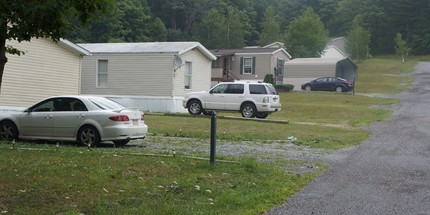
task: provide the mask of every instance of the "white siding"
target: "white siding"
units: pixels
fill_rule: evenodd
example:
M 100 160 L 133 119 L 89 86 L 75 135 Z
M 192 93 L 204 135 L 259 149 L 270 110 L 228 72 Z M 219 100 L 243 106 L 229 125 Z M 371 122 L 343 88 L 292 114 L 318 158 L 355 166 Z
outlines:
M 46 97 L 51 96 L 65 94 L 79 94 L 81 56 L 68 50 L 49 40 L 45 39 L 32 39 L 31 42 L 27 42 L 7 41 L 7 45 L 10 45 L 20 50 L 25 52 L 25 55 L 18 56 L 14 55 L 7 55 L 8 61 L 5 66 L 1 88 L 0 99 L 0 106 L 5 106 L 26 107 Z
M 175 72 L 173 80 L 173 84 L 174 88 L 172 96 L 181 96 L 183 97 L 186 93 L 190 92 L 203 91 L 208 90 L 211 86 L 211 65 L 212 61 L 195 48 L 195 50 L 191 50 L 181 55 L 184 64 L 186 62 L 191 62 L 192 66 L 192 89 L 184 89 L 184 76 L 185 66 L 183 66 Z
M 82 81 L 81 94 L 110 95 L 148 96 L 172 96 L 172 80 L 174 67 L 173 64 L 173 54 L 95 54 L 91 56 L 85 56 L 84 58 L 82 70 Z M 108 60 L 108 87 L 104 88 L 96 88 L 97 60 Z
M 321 58 L 344 58 L 347 57 L 343 55 L 339 50 L 334 47 L 329 47 L 324 50 L 324 54 L 321 55 Z

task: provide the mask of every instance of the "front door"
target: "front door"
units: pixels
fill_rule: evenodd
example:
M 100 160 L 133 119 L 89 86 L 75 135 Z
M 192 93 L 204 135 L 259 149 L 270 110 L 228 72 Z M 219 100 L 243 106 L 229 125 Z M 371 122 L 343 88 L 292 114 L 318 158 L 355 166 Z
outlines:
M 46 100 L 39 103 L 28 109 L 28 111 L 22 114 L 19 121 L 21 129 L 21 136 L 29 138 L 30 137 L 34 137 L 45 138 L 49 139 L 52 137 L 53 127 L 53 117 L 54 103 L 52 99 Z

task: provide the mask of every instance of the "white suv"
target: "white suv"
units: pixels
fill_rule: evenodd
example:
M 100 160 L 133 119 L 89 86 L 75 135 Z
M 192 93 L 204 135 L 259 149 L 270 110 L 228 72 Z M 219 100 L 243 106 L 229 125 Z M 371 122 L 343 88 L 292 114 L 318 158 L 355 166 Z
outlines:
M 282 110 L 281 108 L 280 98 L 275 89 L 271 84 L 265 83 L 232 82 L 231 82 L 224 82 L 216 85 L 208 91 L 188 93 L 183 101 L 183 106 L 188 109 L 188 112 L 193 115 L 198 115 L 203 112 L 206 115 L 210 114 L 210 111 L 216 110 L 229 111 L 236 111 L 241 113 L 243 117 L 250 118 L 256 117 L 259 118 L 266 118 L 270 113 Z

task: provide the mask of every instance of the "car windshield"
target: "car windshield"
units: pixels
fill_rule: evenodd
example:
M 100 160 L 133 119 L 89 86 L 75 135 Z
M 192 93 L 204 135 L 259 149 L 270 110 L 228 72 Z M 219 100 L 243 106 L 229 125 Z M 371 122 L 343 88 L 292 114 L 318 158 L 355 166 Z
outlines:
M 90 101 L 94 104 L 101 109 L 105 110 L 114 109 L 124 109 L 124 106 L 121 105 L 109 99 L 102 97 L 95 97 L 93 98 L 89 98 L 89 102 Z
M 274 85 L 267 85 L 268 88 L 271 94 L 276 95 L 277 95 L 277 91 L 276 90 L 273 86 Z

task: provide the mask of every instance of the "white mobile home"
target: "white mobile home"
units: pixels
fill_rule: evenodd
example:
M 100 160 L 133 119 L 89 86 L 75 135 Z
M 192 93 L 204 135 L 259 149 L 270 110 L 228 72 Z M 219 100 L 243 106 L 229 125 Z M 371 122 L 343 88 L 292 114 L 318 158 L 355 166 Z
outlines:
M 198 42 L 147 42 L 143 43 L 109 43 L 77 44 L 90 52 L 92 56 L 85 56 L 83 61 L 81 85 L 81 94 L 101 95 L 115 100 L 124 105 L 129 106 L 138 107 L 145 111 L 154 112 L 184 112 L 185 110 L 182 106 L 182 100 L 185 94 L 192 91 L 201 91 L 210 89 L 211 79 L 211 62 L 217 58 Z
M 65 94 L 76 95 L 80 93 L 80 73 L 82 58 L 83 55 L 89 55 L 87 51 L 66 40 L 61 40 L 57 43 L 47 39 L 40 38 L 38 39 L 34 38 L 29 42 L 7 41 L 7 44 L 25 53 L 26 54 L 20 56 L 7 54 L 8 61 L 5 66 L 0 96 L 0 114 L 5 111 L 21 110 L 38 101 L 50 96 Z

